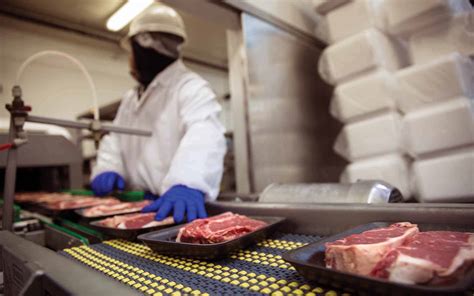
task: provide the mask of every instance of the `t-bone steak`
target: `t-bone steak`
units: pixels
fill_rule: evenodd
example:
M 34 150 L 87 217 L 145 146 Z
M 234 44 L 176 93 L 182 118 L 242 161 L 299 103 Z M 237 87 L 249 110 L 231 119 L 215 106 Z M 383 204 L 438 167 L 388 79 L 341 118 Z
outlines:
M 228 212 L 208 218 L 195 220 L 180 229 L 176 241 L 181 242 L 203 244 L 209 244 L 223 242 L 231 240 L 264 227 L 268 224 L 267 223 L 244 216 Z
M 174 224 L 174 220 L 173 217 L 168 217 L 162 221 L 156 221 L 154 220 L 156 213 L 137 213 L 135 214 L 119 215 L 99 221 L 98 224 L 102 226 L 110 228 L 127 229 L 136 229 L 147 228 L 151 227 L 169 225 Z
M 390 280 L 395 282 L 412 284 L 419 283 L 428 283 L 433 281 L 437 281 L 441 282 L 443 278 L 457 277 L 456 272 L 460 269 L 467 268 L 473 264 L 474 260 L 474 233 L 468 233 L 445 231 L 431 231 L 427 232 L 421 232 L 411 237 L 401 246 L 391 251 L 376 265 L 371 274 L 373 276 Z
M 402 222 L 393 224 L 388 227 L 375 229 L 352 235 L 336 241 L 324 244 L 326 248 L 325 257 L 326 267 L 346 272 L 356 273 L 362 275 L 369 275 L 374 267 L 384 256 L 387 252 L 403 244 L 408 239 L 416 235 L 419 231 L 417 226 L 408 222 Z

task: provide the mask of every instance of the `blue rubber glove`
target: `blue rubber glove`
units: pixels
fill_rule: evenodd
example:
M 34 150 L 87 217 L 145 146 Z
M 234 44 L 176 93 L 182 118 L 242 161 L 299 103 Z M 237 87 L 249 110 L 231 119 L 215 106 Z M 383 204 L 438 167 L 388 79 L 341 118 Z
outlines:
M 142 210 L 142 212 L 152 212 L 157 211 L 155 219 L 159 221 L 165 219 L 172 211 L 175 222 L 179 223 L 183 222 L 185 213 L 187 214 L 187 221 L 190 222 L 198 218 L 205 218 L 207 215 L 204 204 L 205 204 L 205 196 L 201 191 L 187 187 L 183 185 L 176 185 L 172 187 L 159 198 Z
M 125 188 L 125 181 L 122 176 L 115 172 L 110 171 L 108 172 L 104 172 L 96 176 L 91 183 L 91 187 L 95 195 L 100 196 L 104 196 L 109 194 L 116 189 L 123 191 Z
M 144 194 L 144 200 L 149 200 L 153 201 L 158 199 L 159 197 L 159 196 L 152 193 L 148 191 L 145 191 Z

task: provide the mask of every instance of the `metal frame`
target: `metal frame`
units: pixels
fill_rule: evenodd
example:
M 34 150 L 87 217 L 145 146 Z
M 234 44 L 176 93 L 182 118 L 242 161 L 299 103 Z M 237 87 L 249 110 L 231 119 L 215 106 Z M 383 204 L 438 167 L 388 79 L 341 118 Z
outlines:
M 18 150 L 18 154 L 17 167 L 49 167 L 68 166 L 69 182 L 69 188 L 80 188 L 83 186 L 82 165 L 82 157 L 80 149 L 74 144 L 62 136 L 54 135 L 37 135 L 33 134 L 28 136 L 28 140 L 31 145 L 25 145 Z M 6 167 L 7 156 L 4 152 L 0 156 L 0 167 Z M 6 143 L 8 138 L 6 135 L 0 135 L 0 143 Z
M 293 35 L 304 41 L 319 47 L 324 48 L 327 43 L 293 25 L 292 23 L 279 18 L 251 3 L 253 1 L 233 0 L 221 0 L 226 4 L 234 8 L 246 13 L 250 14 L 263 20 Z M 292 7 L 288 7 L 289 9 Z
M 272 183 L 319 183 L 337 182 L 346 162 L 333 152 L 333 144 L 342 125 L 329 114 L 329 99 L 332 93 L 332 87 L 322 81 L 317 72 L 316 62 L 322 51 L 320 47 L 307 43 L 299 37 L 258 18 L 243 12 L 242 17 L 243 44 L 242 57 L 242 74 L 246 99 L 242 104 L 245 112 L 236 120 L 246 123 L 248 160 L 251 192 L 261 192 Z M 239 137 L 237 133 L 234 141 L 238 144 Z M 237 158 L 237 166 L 242 166 Z M 238 146 L 237 149 L 245 149 Z
M 248 94 L 247 89 L 248 74 L 246 68 L 246 61 L 243 33 L 241 29 L 238 30 L 227 30 L 227 42 L 229 69 L 229 84 L 231 95 L 231 107 L 234 126 L 233 135 L 235 162 L 235 174 L 236 178 L 237 192 L 247 194 L 252 191 L 250 171 L 249 142 L 248 128 L 247 107 Z
M 6 279 L 5 286 L 6 295 L 17 295 L 20 289 L 24 292 L 32 292 L 25 295 L 81 295 L 87 296 L 92 295 L 109 295 L 122 296 L 141 295 L 130 288 L 105 276 L 97 271 L 92 270 L 54 252 L 31 242 L 7 231 L 0 231 L 0 241 L 2 257 L 2 270 Z M 36 289 L 30 288 L 30 285 L 35 285 Z
M 231 202 L 214 202 L 207 205 L 208 213 L 212 215 L 220 212 L 229 211 L 247 215 L 280 216 L 286 217 L 288 221 L 281 230 L 287 232 L 302 234 L 328 235 L 340 232 L 359 225 L 373 222 L 384 221 L 393 222 L 408 221 L 414 223 L 450 224 L 468 226 L 474 229 L 474 204 L 412 204 L 408 203 L 392 204 L 349 204 L 281 203 Z

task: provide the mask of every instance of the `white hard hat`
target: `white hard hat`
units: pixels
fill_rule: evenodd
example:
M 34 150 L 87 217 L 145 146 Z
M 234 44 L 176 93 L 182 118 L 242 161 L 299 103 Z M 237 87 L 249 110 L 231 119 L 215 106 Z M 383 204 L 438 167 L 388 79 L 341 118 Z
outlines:
M 130 48 L 129 43 L 130 38 L 140 33 L 149 32 L 157 32 L 166 33 L 178 36 L 182 38 L 184 43 L 187 38 L 184 23 L 180 15 L 172 8 L 161 3 L 156 3 L 142 13 L 131 22 L 127 36 L 123 39 L 121 43 L 124 48 L 128 49 Z

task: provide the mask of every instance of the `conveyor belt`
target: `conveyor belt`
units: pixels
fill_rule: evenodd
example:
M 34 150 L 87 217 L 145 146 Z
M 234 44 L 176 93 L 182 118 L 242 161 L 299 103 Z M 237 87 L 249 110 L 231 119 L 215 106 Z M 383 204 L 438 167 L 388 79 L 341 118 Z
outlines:
M 278 234 L 252 247 L 232 254 L 228 259 L 212 262 L 197 260 L 188 258 L 164 256 L 154 252 L 142 244 L 119 240 L 113 240 L 94 245 L 77 247 L 64 250 L 61 254 L 78 261 L 111 277 L 147 295 L 181 295 L 185 294 L 198 295 L 258 295 L 262 294 L 281 295 L 350 295 L 344 293 L 307 283 L 293 268 L 281 258 L 281 254 L 288 250 L 300 247 L 319 238 L 315 236 L 310 236 L 287 234 Z

